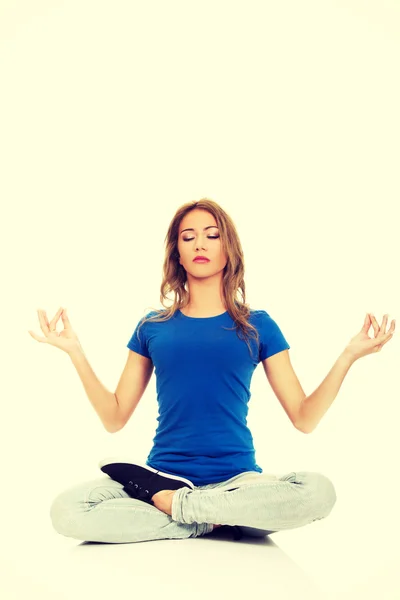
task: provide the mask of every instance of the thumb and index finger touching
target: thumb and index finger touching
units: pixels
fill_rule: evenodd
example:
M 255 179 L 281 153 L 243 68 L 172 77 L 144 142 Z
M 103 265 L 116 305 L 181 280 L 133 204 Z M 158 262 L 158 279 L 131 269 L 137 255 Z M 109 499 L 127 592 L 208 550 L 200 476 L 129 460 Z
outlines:
M 59 332 L 56 331 L 56 326 L 59 319 L 61 316 L 64 326 L 64 330 L 68 329 L 71 327 L 69 319 L 65 308 L 60 307 L 56 314 L 50 322 L 48 321 L 47 316 L 44 310 L 38 309 L 37 310 L 38 315 L 42 330 L 45 333 L 55 333 L 59 336 Z M 32 330 L 28 330 L 29 334 L 37 340 L 45 342 L 48 341 L 47 338 L 39 338 Z

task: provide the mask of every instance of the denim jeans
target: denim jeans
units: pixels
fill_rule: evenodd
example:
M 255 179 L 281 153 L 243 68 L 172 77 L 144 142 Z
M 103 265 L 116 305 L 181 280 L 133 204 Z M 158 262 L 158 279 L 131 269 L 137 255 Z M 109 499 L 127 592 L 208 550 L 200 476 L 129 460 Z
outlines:
M 325 475 L 315 472 L 299 471 L 280 476 L 252 471 L 247 471 L 225 481 L 197 486 L 193 490 L 187 487 L 179 488 L 173 496 L 172 517 L 144 501 L 132 498 L 123 489 L 123 485 L 106 475 L 94 480 L 76 485 L 59 494 L 51 503 L 50 514 L 54 529 L 64 536 L 86 541 L 113 543 L 128 543 L 154 540 L 198 537 L 211 533 L 214 524 L 239 526 L 242 533 L 251 537 L 262 537 L 278 531 L 296 528 L 326 517 L 331 511 L 336 501 L 335 487 Z

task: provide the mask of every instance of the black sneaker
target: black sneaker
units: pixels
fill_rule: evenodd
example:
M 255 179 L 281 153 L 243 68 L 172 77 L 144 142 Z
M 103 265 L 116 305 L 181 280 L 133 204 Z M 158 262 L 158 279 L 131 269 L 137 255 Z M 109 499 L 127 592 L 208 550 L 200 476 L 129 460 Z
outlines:
M 101 470 L 114 480 L 122 484 L 124 491 L 134 498 L 153 505 L 155 504 L 151 499 L 153 495 L 162 490 L 176 490 L 183 487 L 188 487 L 194 490 L 194 484 L 189 480 L 178 476 L 165 473 L 149 466 L 133 463 L 129 460 L 114 458 L 105 458 L 98 463 Z
M 223 525 L 218 529 L 220 530 L 224 530 L 229 531 L 232 535 L 233 533 L 233 538 L 236 542 L 236 540 L 241 540 L 243 536 L 243 532 L 240 526 L 235 526 Z

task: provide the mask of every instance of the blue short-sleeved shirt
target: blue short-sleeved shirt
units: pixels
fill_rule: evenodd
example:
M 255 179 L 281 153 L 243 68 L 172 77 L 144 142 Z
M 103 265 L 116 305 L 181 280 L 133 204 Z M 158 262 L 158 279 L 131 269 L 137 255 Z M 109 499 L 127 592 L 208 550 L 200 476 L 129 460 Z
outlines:
M 247 425 L 248 403 L 251 397 L 250 386 L 253 373 L 260 361 L 290 347 L 278 325 L 265 310 L 251 310 L 250 323 L 257 328 L 260 338 L 259 346 L 252 336 L 249 340 L 252 356 L 241 331 L 239 338 L 234 327 L 234 321 L 227 311 L 221 315 L 205 318 L 188 317 L 179 310 L 166 322 L 145 322 L 139 332 L 140 342 L 137 337 L 138 323 L 127 347 L 132 350 L 151 359 L 155 369 L 158 408 L 157 427 L 152 448 L 145 463 L 158 470 L 184 477 L 190 480 L 197 486 L 223 481 L 246 471 L 264 472 L 256 462 L 252 435 Z M 146 317 L 157 314 L 152 310 Z

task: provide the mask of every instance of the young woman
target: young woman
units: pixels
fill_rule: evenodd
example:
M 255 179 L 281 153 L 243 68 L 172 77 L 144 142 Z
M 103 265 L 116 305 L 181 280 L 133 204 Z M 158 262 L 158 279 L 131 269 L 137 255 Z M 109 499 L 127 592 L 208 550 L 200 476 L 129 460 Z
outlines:
M 65 311 L 61 308 L 49 324 L 44 311 L 39 311 L 39 322 L 45 338 L 30 334 L 39 341 L 49 343 L 67 352 L 76 368 L 91 402 L 107 431 L 116 432 L 125 426 L 139 402 L 155 368 L 157 376 L 158 426 L 145 466 L 126 459 L 103 459 L 99 466 L 106 475 L 62 492 L 52 503 L 50 514 L 54 528 L 62 535 L 82 540 L 115 543 L 135 542 L 166 538 L 185 538 L 206 535 L 216 527 L 230 527 L 238 540 L 243 533 L 255 537 L 308 524 L 328 516 L 336 501 L 335 487 L 325 475 L 315 472 L 290 472 L 282 476 L 266 474 L 256 462 L 252 435 L 247 425 L 251 377 L 261 361 L 271 387 L 294 427 L 307 434 L 312 431 L 333 401 L 348 370 L 355 360 L 382 347 L 393 336 L 394 322 L 386 334 L 386 316 L 380 329 L 374 317 L 367 316 L 363 328 L 348 344 L 324 382 L 311 396 L 307 398 L 290 363 L 289 345 L 276 322 L 264 309 L 251 310 L 245 302 L 244 259 L 237 231 L 230 217 L 219 205 L 207 198 L 179 207 L 168 229 L 160 297 L 163 306 L 169 292 L 174 293 L 173 306 L 151 312 L 139 321 L 128 343 L 128 359 L 114 395 L 104 387 L 91 369 Z M 61 315 L 65 330 L 58 333 L 55 328 Z M 370 339 L 367 333 L 372 323 L 376 339 Z

